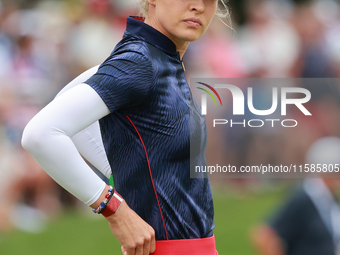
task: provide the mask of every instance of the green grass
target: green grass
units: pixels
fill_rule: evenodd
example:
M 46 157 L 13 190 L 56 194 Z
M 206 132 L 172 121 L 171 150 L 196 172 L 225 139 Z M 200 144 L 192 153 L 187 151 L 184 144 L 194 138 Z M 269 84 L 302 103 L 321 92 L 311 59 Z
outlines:
M 214 232 L 216 240 L 216 245 L 220 255 L 249 255 L 256 254 L 251 244 L 249 237 L 250 228 L 262 221 L 267 219 L 282 201 L 286 195 L 286 191 L 281 188 L 281 189 L 260 194 L 250 194 L 228 195 L 214 192 L 215 222 L 216 227 Z
M 66 212 L 62 216 L 50 223 L 46 230 L 40 234 L 29 234 L 18 231 L 14 231 L 8 234 L 0 236 L 0 254 L 13 255 L 56 255 L 79 254 L 83 255 L 92 254 L 121 254 L 120 245 L 116 240 L 112 234 L 105 219 L 98 217 L 90 217 L 81 213 L 71 212 Z M 216 227 L 214 232 L 216 237 L 217 248 L 220 255 L 248 255 L 255 254 L 248 238 L 249 228 L 267 216 L 272 209 L 276 207 L 281 200 L 285 193 L 282 189 L 277 190 L 260 194 L 241 194 L 235 195 L 225 191 L 219 191 L 215 188 L 213 191 L 214 195 L 215 217 L 215 223 Z

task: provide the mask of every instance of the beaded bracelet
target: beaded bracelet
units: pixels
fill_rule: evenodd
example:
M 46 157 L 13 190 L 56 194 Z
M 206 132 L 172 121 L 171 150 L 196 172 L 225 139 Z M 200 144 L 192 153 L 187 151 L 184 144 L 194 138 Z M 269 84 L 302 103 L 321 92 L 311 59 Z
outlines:
M 110 200 L 113 196 L 114 192 L 113 191 L 113 187 L 111 186 L 109 186 L 109 189 L 107 195 L 106 195 L 104 200 L 101 203 L 97 209 L 93 209 L 93 212 L 99 214 L 102 212 L 107 205 Z

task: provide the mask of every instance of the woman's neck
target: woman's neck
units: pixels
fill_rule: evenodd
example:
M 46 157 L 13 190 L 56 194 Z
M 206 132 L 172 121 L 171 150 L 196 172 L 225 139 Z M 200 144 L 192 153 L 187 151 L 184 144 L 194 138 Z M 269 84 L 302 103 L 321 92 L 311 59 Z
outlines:
M 163 31 L 165 29 L 161 29 L 161 28 L 156 21 L 148 16 L 148 17 L 145 18 L 144 23 L 152 27 L 160 32 L 166 36 L 175 44 L 177 52 L 179 53 L 181 61 L 182 59 L 184 54 L 188 47 L 189 43 L 188 41 L 178 40 L 175 38 L 173 38 L 167 33 Z

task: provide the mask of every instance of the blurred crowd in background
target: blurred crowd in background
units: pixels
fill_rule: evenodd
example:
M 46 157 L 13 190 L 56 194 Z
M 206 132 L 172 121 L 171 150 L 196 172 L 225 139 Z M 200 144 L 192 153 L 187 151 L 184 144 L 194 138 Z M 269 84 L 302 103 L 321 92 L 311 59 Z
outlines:
M 60 89 L 82 72 L 103 62 L 123 35 L 127 15 L 138 15 L 138 3 L 134 0 L 0 0 L 0 232 L 10 229 L 15 226 L 28 231 L 38 231 L 42 225 L 34 224 L 34 217 L 28 222 L 21 221 L 21 214 L 30 215 L 39 215 L 47 220 L 57 214 L 65 204 L 73 205 L 77 202 L 51 180 L 30 156 L 22 149 L 20 142 L 23 128 L 32 117 L 55 96 Z M 189 77 L 220 78 L 340 78 L 340 2 L 335 0 L 294 0 L 235 0 L 230 2 L 232 21 L 232 30 L 215 17 L 207 32 L 201 39 L 191 44 L 184 57 L 184 62 L 189 82 Z M 318 86 L 311 89 L 316 99 L 311 107 L 316 114 L 312 119 L 297 117 L 299 124 L 294 131 L 279 135 L 272 132 L 244 129 L 224 132 L 226 156 L 226 160 L 234 165 L 248 165 L 265 162 L 274 164 L 288 162 L 295 164 L 303 163 L 309 146 L 316 140 L 325 136 L 340 136 L 339 91 L 340 84 L 323 87 Z M 214 156 L 214 149 L 208 147 L 207 158 Z M 212 142 L 222 136 L 211 137 Z

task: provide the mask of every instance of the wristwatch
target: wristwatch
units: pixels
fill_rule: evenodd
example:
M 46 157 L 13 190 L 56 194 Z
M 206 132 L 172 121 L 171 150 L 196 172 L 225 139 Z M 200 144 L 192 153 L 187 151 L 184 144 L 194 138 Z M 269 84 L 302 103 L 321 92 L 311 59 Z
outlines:
M 105 207 L 101 213 L 104 217 L 108 217 L 114 214 L 118 209 L 123 201 L 123 199 L 121 195 L 116 191 L 114 191 L 113 196 L 112 194 L 111 198 L 108 203 Z

